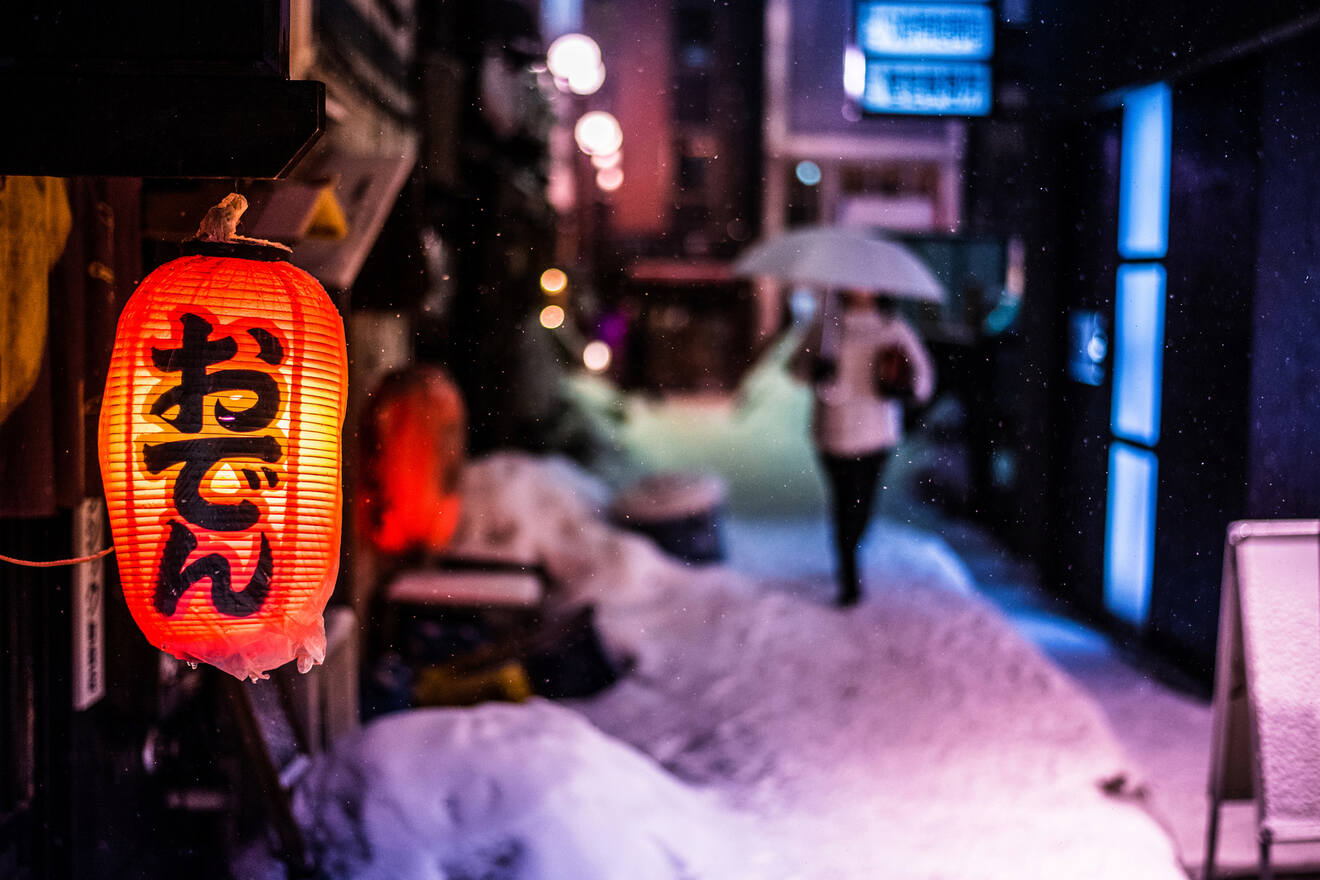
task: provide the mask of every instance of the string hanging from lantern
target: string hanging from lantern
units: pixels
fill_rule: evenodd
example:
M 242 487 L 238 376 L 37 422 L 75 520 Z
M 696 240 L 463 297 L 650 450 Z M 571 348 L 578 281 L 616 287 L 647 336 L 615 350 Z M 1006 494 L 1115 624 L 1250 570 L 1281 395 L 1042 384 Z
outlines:
M 114 552 L 114 547 L 110 546 L 92 554 L 80 557 L 44 561 L 26 560 L 13 557 L 0 553 L 0 561 L 20 566 L 41 568 L 52 567 L 71 566 L 94 561 L 105 557 Z

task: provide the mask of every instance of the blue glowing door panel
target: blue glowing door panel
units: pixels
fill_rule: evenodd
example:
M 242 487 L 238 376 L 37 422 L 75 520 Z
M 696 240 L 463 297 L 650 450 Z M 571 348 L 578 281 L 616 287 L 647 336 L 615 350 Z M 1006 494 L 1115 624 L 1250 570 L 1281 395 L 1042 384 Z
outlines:
M 1104 593 L 1106 610 L 1133 627 L 1143 627 L 1148 619 L 1153 569 L 1158 483 L 1158 457 L 1152 451 L 1120 442 L 1112 442 L 1109 456 L 1104 565 Z
M 1121 109 L 1106 110 L 1081 123 L 1065 167 L 1077 185 L 1067 209 L 1076 232 L 1070 236 L 1067 279 L 1058 308 L 1061 355 L 1065 355 L 1069 315 L 1094 312 L 1108 321 L 1108 357 L 1085 376 L 1101 379 L 1096 386 L 1069 375 L 1069 362 L 1061 357 L 1052 449 L 1057 479 L 1052 519 L 1057 543 L 1047 576 L 1072 601 L 1112 620 L 1135 623 L 1144 643 L 1194 676 L 1208 682 L 1213 660 L 1222 549 L 1227 521 L 1252 514 L 1245 508 L 1252 295 L 1254 287 L 1257 120 L 1252 116 L 1260 82 L 1239 70 L 1211 81 L 1179 85 L 1172 102 L 1167 243 L 1161 246 L 1159 228 L 1138 223 L 1126 257 L 1120 247 Z M 1120 265 L 1142 266 L 1128 283 L 1128 318 L 1137 318 L 1139 333 L 1118 341 Z M 1149 307 L 1160 270 L 1164 281 L 1163 314 Z M 1126 374 L 1125 405 L 1115 410 L 1115 372 Z M 1139 588 L 1148 571 L 1150 591 Z M 1125 343 L 1124 368 L 1116 362 Z M 1153 507 L 1146 487 L 1154 483 Z

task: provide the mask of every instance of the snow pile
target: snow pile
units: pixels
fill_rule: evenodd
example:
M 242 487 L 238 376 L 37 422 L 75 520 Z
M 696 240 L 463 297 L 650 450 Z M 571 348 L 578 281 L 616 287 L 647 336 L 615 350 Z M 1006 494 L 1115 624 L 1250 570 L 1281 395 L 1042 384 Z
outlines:
M 651 615 L 647 627 L 665 634 L 666 651 L 655 666 L 645 664 L 616 688 L 579 708 L 602 729 L 633 743 L 687 781 L 720 790 L 730 805 L 758 816 L 766 834 L 782 843 L 787 860 L 812 862 L 815 878 L 1180 877 L 1169 841 L 1143 811 L 1103 795 L 1096 783 L 1132 772 L 1092 705 L 986 608 L 956 592 L 920 588 L 873 595 L 860 610 L 847 614 L 772 594 L 756 601 L 750 613 L 737 614 L 718 598 L 690 597 L 685 607 Z
M 684 780 L 714 789 L 730 807 L 754 814 L 790 863 L 811 864 L 814 877 L 1181 877 L 1168 837 L 1138 806 L 1107 796 L 1098 783 L 1135 774 L 1094 704 L 969 588 L 964 569 L 942 545 L 895 527 L 873 539 L 867 600 L 850 613 L 769 590 L 723 567 L 685 567 L 592 516 L 603 500 L 576 473 L 513 456 L 499 456 L 472 467 L 484 499 L 478 519 L 520 524 L 505 532 L 541 558 L 571 597 L 596 603 L 607 641 L 635 653 L 635 672 L 605 694 L 575 706 L 603 730 L 637 746 Z
M 964 570 L 942 544 L 893 528 L 882 533 L 863 604 L 845 613 L 718 566 L 687 567 L 600 518 L 609 496 L 600 484 L 566 464 L 500 454 L 469 465 L 457 551 L 542 561 L 556 583 L 555 602 L 593 602 L 606 644 L 633 657 L 636 668 L 613 689 L 565 708 L 542 703 L 406 713 L 376 722 L 316 769 L 298 802 L 332 876 L 440 880 L 471 878 L 610 880 L 617 878 L 872 880 L 876 878 L 1183 878 L 1168 838 L 1137 803 L 1104 794 L 1100 782 L 1125 779 L 1127 791 L 1139 784 L 1096 707 L 989 605 L 969 592 Z
M 435 880 L 597 878 L 626 877 L 642 880 L 740 876 L 750 838 L 738 819 L 715 807 L 707 797 L 674 780 L 642 755 L 606 736 L 573 712 L 538 699 L 522 705 L 489 704 L 474 710 L 442 709 L 419 710 L 382 717 L 343 743 L 300 790 L 295 804 L 324 877 L 364 880 Z

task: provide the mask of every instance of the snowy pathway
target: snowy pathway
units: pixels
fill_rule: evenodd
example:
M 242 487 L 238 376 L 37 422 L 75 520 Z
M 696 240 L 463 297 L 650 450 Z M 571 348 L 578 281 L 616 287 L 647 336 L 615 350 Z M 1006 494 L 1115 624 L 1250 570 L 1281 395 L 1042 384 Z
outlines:
M 465 477 L 466 511 L 456 550 L 480 553 L 495 547 L 542 560 L 558 585 L 555 601 L 594 604 L 606 644 L 637 664 L 623 681 L 592 700 L 407 712 L 379 719 L 319 762 L 298 796 L 298 809 L 330 877 L 402 880 L 760 880 L 986 880 L 1030 878 L 1183 878 L 1173 839 L 1133 793 L 1148 780 L 1105 720 L 1120 717 L 1158 743 L 1158 725 L 1144 724 L 1135 699 L 1099 703 L 1084 691 L 1116 668 L 1102 641 L 1041 614 L 1022 631 L 976 589 L 975 576 L 938 535 L 888 519 L 874 526 L 862 551 L 868 596 L 847 613 L 830 607 L 829 551 L 817 477 L 803 428 L 805 397 L 771 362 L 748 380 L 738 401 L 705 400 L 672 406 L 614 399 L 596 387 L 603 427 L 643 470 L 698 466 L 718 470 L 731 486 L 728 565 L 689 567 L 665 556 L 646 540 L 614 529 L 600 516 L 610 492 L 602 482 L 568 465 L 505 454 L 471 464 Z M 1200 721 L 1189 703 L 1179 731 Z M 1187 769 L 1186 753 L 1170 742 L 1169 753 Z
M 1168 829 L 1189 872 L 1198 877 L 1203 855 L 1211 717 L 1208 703 L 1165 686 L 1126 659 L 1107 639 L 1056 610 L 1029 569 L 1015 562 L 974 527 L 951 522 L 915 497 L 912 482 L 921 469 L 941 465 L 941 450 L 919 434 L 910 438 L 890 472 L 879 506 L 888 526 L 873 529 L 862 549 L 864 571 L 893 570 L 886 538 L 900 521 L 918 524 L 922 531 L 904 531 L 904 540 L 946 541 L 972 570 L 965 576 L 1005 614 L 1015 628 L 1069 675 L 1102 709 L 1113 732 L 1136 761 L 1148 791 L 1148 808 Z M 809 394 L 786 376 L 781 363 L 793 344 L 786 339 L 769 352 L 745 381 L 737 399 L 672 400 L 659 404 L 614 397 L 630 416 L 621 424 L 601 422 L 602 429 L 646 467 L 715 469 L 729 482 L 732 497 L 726 531 L 730 565 L 770 585 L 825 604 L 831 596 L 829 549 L 820 480 L 805 433 Z M 1250 805 L 1230 805 L 1225 808 L 1218 864 L 1239 872 L 1254 868 L 1256 853 Z M 1320 865 L 1320 850 L 1279 850 L 1280 863 Z M 608 392 L 590 384 L 583 390 L 600 402 Z
M 635 658 L 633 673 L 598 697 L 565 707 L 544 702 L 397 713 L 377 720 L 316 763 L 298 794 L 297 809 L 327 876 L 364 880 L 624 880 L 982 880 L 1065 877 L 1182 880 L 1170 839 L 1137 803 L 1103 792 L 1101 783 L 1135 772 L 1094 704 L 972 588 L 966 570 L 941 542 L 899 527 L 871 542 L 883 561 L 864 604 L 844 613 L 811 596 L 825 589 L 815 576 L 776 588 L 724 566 L 687 567 L 660 553 L 648 540 L 612 528 L 598 515 L 605 489 L 568 465 L 498 455 L 469 467 L 465 494 L 476 501 L 458 539 L 465 547 L 515 547 L 544 559 L 564 602 L 592 601 L 608 645 Z

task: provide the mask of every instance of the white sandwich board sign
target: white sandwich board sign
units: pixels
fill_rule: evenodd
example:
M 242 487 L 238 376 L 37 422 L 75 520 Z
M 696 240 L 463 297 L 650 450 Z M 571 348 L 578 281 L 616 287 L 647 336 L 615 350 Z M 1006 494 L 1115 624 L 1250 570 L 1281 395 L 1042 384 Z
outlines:
M 1209 787 L 1210 800 L 1204 878 L 1213 877 L 1220 808 L 1224 801 L 1250 800 L 1255 802 L 1261 878 L 1272 878 L 1271 849 L 1276 844 L 1320 842 L 1320 520 L 1244 520 L 1230 524 L 1225 545 L 1214 698 Z

